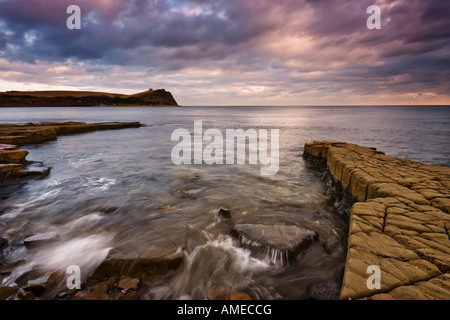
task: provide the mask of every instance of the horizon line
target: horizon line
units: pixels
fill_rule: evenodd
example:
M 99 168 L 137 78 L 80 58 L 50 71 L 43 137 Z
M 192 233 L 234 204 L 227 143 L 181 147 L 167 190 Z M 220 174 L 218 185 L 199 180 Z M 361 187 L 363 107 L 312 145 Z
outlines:
M 368 105 L 362 104 L 335 104 L 337 105 L 331 104 L 325 105 L 178 105 L 178 107 L 399 107 L 403 106 L 422 107 L 428 107 L 426 106 L 435 107 L 450 107 L 450 104 L 372 104 Z

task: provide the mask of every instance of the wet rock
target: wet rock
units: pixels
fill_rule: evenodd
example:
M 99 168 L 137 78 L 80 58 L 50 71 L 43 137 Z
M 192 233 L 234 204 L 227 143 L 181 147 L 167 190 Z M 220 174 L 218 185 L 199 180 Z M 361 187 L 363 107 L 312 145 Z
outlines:
M 122 276 L 139 277 L 148 274 L 164 274 L 169 271 L 177 269 L 181 264 L 184 258 L 184 254 L 176 244 L 166 239 L 158 239 L 160 240 L 149 244 L 149 246 L 127 243 L 110 250 L 107 257 L 96 269 L 90 277 L 90 279 L 99 280 Z
M 136 296 L 136 291 L 138 284 L 141 280 L 128 277 L 121 279 L 116 287 L 109 281 L 99 283 L 93 286 L 90 290 L 85 290 L 79 291 L 71 298 L 74 300 L 133 300 Z
M 46 291 L 48 290 L 48 282 L 50 275 L 46 275 L 38 278 L 37 279 L 29 280 L 26 284 L 24 288 L 26 290 L 34 293 L 38 295 L 42 294 Z
M 11 178 L 23 178 L 31 176 L 38 176 L 38 178 L 42 178 L 46 176 L 50 173 L 50 168 L 36 168 L 25 169 L 24 165 L 28 165 L 33 162 L 27 162 L 25 159 L 29 152 L 24 150 L 20 150 L 17 146 L 21 146 L 29 144 L 36 144 L 56 140 L 58 135 L 63 135 L 72 134 L 102 130 L 108 130 L 128 128 L 138 128 L 142 126 L 139 122 L 113 122 L 97 123 L 66 122 L 62 123 L 30 123 L 22 125 L 20 124 L 0 124 L 0 179 Z
M 309 247 L 309 245 L 319 236 L 316 232 L 295 226 L 277 225 L 245 224 L 235 225 L 233 230 L 233 234 L 238 237 L 242 246 L 248 248 L 257 254 L 263 254 L 270 258 L 271 261 L 277 263 L 288 264 L 296 255 Z
M 23 300 L 33 300 L 36 296 L 33 292 L 26 290 L 22 290 L 18 292 L 18 297 Z
M 185 236 L 186 238 L 185 243 L 186 241 L 186 246 L 185 251 L 190 254 L 191 253 L 195 250 L 195 248 L 206 243 L 207 243 L 208 239 L 204 231 L 202 230 L 188 225 L 187 227 L 186 225 L 186 231 Z
M 139 300 L 153 300 L 151 295 L 147 293 L 142 293 L 144 294 L 140 295 Z
M 0 237 L 0 251 L 4 249 L 8 244 L 8 240 L 4 238 Z
M 0 265 L 0 275 L 7 275 L 11 273 L 13 269 L 23 263 L 24 263 L 24 260 L 18 260 L 16 261 L 11 263 Z
M 227 208 L 220 208 L 218 214 L 218 216 L 221 221 L 226 220 L 227 220 L 231 219 L 231 213 L 229 209 Z
M 68 289 L 57 293 L 55 297 L 57 299 L 65 299 L 73 297 L 79 290 L 77 289 Z
M 59 241 L 60 237 L 58 233 L 54 232 L 46 232 L 48 233 L 43 233 L 34 235 L 25 239 L 24 238 L 24 243 L 27 247 L 31 247 L 54 242 Z
M 27 162 L 27 164 L 25 168 L 19 172 L 18 173 L 19 176 L 24 177 L 31 176 L 35 176 L 38 178 L 43 178 L 49 175 L 50 171 L 51 171 L 51 167 L 46 167 L 40 162 Z
M 0 300 L 6 300 L 14 296 L 19 289 L 15 287 L 0 287 Z
M 305 154 L 320 158 L 325 161 L 333 179 L 339 183 L 344 191 L 350 194 L 359 201 L 351 206 L 347 256 L 340 299 L 441 299 L 450 296 L 450 282 L 447 276 L 450 269 L 450 240 L 449 236 L 450 224 L 450 168 L 432 165 L 386 155 L 370 148 L 345 143 L 323 142 L 314 142 L 305 144 Z M 382 279 L 379 289 L 368 289 L 366 284 L 368 266 L 379 266 Z
M 313 284 L 308 290 L 307 295 L 307 299 L 316 300 L 339 300 L 340 294 L 340 287 L 338 284 L 334 283 L 322 282 L 318 282 L 320 283 Z
M 37 295 L 42 295 L 48 291 L 49 289 L 53 289 L 62 279 L 64 274 L 60 271 L 54 271 L 56 272 L 46 274 L 36 278 L 32 277 L 26 283 L 23 288 L 24 290 L 32 292 Z
M 208 300 L 252 300 L 252 299 L 248 294 L 240 292 L 236 292 L 231 289 L 230 287 L 225 286 L 221 286 L 214 289 L 208 294 L 207 299 Z
M 0 124 L 0 143 L 5 144 L 22 145 L 38 143 L 42 143 L 48 141 L 57 140 L 57 135 L 64 135 L 75 134 L 100 130 L 111 130 L 129 128 L 138 128 L 142 125 L 138 122 L 114 122 L 94 123 L 72 122 L 55 123 L 49 122 L 47 123 L 31 123 L 22 125 L 20 124 Z
M 109 289 L 109 284 L 108 282 L 104 282 L 96 285 L 90 290 L 88 291 L 80 291 L 75 294 L 72 299 L 75 300 L 112 300 L 112 296 L 111 298 L 107 293 Z
M 117 285 L 117 287 L 125 290 L 136 290 L 140 281 L 139 279 L 135 278 L 128 277 L 125 277 L 121 278 Z
M 16 164 L 23 163 L 26 157 L 29 153 L 28 151 L 22 150 L 0 150 L 0 163 L 9 163 Z
M 370 299 L 375 300 L 444 300 L 449 300 L 450 278 L 450 274 L 443 274 L 443 275 L 424 281 L 418 282 L 414 284 L 410 285 L 402 286 L 398 287 L 393 290 L 386 293 L 381 293 L 370 297 Z
M 112 214 L 118 211 L 120 209 L 117 207 L 113 207 L 110 206 L 106 207 L 99 209 L 99 212 L 104 213 L 102 214 L 108 215 Z
M 43 275 L 34 270 L 30 270 L 26 272 L 25 272 L 19 276 L 15 279 L 15 283 L 19 286 L 21 286 L 21 287 L 25 285 L 29 279 L 37 278 Z
M 14 176 L 18 175 L 20 171 L 21 171 L 24 169 L 24 165 L 20 164 L 0 164 L 0 177 L 3 178 L 7 177 Z
M 223 286 L 221 286 L 214 289 L 208 294 L 207 299 L 208 300 L 229 300 L 231 289 L 231 288 Z
M 253 300 L 248 294 L 244 293 L 232 293 L 230 294 L 230 298 L 229 300 L 241 301 L 248 300 Z

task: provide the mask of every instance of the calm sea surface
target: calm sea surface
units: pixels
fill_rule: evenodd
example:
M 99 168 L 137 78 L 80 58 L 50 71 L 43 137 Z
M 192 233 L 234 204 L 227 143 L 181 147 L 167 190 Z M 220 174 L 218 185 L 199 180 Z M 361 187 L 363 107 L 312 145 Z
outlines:
M 30 152 L 28 160 L 41 161 L 52 168 L 50 175 L 41 180 L 33 180 L 0 201 L 0 236 L 8 239 L 11 244 L 3 257 L 6 262 L 25 260 L 13 273 L 3 279 L 1 285 L 11 285 L 19 275 L 33 268 L 49 270 L 64 270 L 71 264 L 79 265 L 84 276 L 90 274 L 114 247 L 125 250 L 160 254 L 161 250 L 184 250 L 185 261 L 181 268 L 165 279 L 148 284 L 147 295 L 154 299 L 203 299 L 215 289 L 222 286 L 249 293 L 254 299 L 304 299 L 310 287 L 317 283 L 339 284 L 345 261 L 347 222 L 333 211 L 333 201 L 327 196 L 326 187 L 320 172 L 302 158 L 303 145 L 314 140 L 343 141 L 377 148 L 387 154 L 439 165 L 450 166 L 450 107 L 184 107 L 176 108 L 0 108 L 0 123 L 19 123 L 53 121 L 101 122 L 106 121 L 139 121 L 147 125 L 143 128 L 106 131 L 59 137 L 57 141 L 23 147 Z M 194 121 L 203 121 L 203 130 L 217 128 L 225 135 L 226 129 L 280 129 L 279 171 L 275 176 L 261 176 L 259 165 L 173 165 L 170 152 L 177 143 L 171 141 L 172 131 L 183 128 L 193 133 Z M 230 208 L 235 223 L 281 224 L 297 226 L 318 232 L 319 238 L 311 247 L 288 266 L 280 264 L 268 257 L 253 256 L 223 229 L 216 212 L 222 207 Z M 50 231 L 60 234 L 60 242 L 30 250 L 21 245 L 27 236 Z

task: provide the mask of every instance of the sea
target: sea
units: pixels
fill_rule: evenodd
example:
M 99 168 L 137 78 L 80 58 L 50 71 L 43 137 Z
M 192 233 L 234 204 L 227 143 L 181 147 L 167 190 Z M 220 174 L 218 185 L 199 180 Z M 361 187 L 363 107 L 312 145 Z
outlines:
M 273 107 L 187 107 L 128 107 L 0 108 L 0 123 L 59 122 L 70 121 L 97 122 L 138 121 L 145 125 L 141 128 L 101 131 L 59 137 L 56 141 L 22 147 L 29 152 L 27 159 L 52 168 L 48 176 L 23 182 L 0 199 L 0 236 L 8 240 L 9 246 L 1 255 L 4 263 L 24 260 L 11 273 L 0 278 L 0 286 L 15 285 L 16 278 L 35 268 L 48 271 L 65 270 L 70 265 L 79 266 L 83 279 L 87 279 L 109 254 L 115 250 L 147 256 L 162 256 L 182 252 L 184 259 L 182 265 L 171 272 L 146 281 L 143 290 L 147 298 L 156 300 L 205 299 L 219 288 L 246 293 L 254 299 L 311 299 L 322 288 L 339 288 L 345 264 L 348 227 L 348 217 L 336 211 L 334 200 L 328 191 L 323 170 L 302 157 L 305 143 L 319 140 L 348 142 L 375 148 L 389 155 L 442 166 L 450 166 L 450 106 L 371 106 Z M 174 132 L 190 132 L 194 138 L 194 124 L 201 121 L 203 130 L 214 129 L 225 136 L 228 129 L 279 131 L 278 169 L 275 174 L 262 175 L 260 163 L 191 163 L 174 164 L 172 153 L 179 141 L 173 139 Z M 288 262 L 274 252 L 256 255 L 230 232 L 229 224 L 288 225 L 314 231 L 319 237 Z M 31 249 L 23 245 L 24 238 L 50 232 L 58 234 L 59 241 Z M 231 219 L 226 226 L 218 213 L 223 208 L 230 212 Z

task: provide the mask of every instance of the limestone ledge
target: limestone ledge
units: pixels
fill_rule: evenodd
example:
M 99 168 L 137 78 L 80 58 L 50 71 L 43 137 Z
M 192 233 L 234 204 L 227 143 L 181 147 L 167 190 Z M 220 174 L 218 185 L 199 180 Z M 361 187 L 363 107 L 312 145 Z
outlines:
M 11 124 L 0 124 L 0 179 L 20 177 L 31 175 L 47 175 L 50 169 L 43 171 L 37 170 L 26 170 L 27 163 L 26 158 L 28 151 L 21 150 L 17 147 L 29 144 L 43 143 L 49 141 L 57 140 L 57 136 L 75 134 L 100 130 L 107 130 L 129 128 L 137 128 L 143 126 L 138 122 L 112 122 L 94 123 L 72 122 L 54 123 L 50 121 L 45 123 Z
M 14 124 L 0 124 L 0 144 L 7 144 L 21 146 L 28 144 L 33 144 L 56 140 L 59 135 L 67 135 L 102 130 L 106 130 L 128 128 L 137 128 L 143 126 L 138 122 L 109 122 L 95 123 L 73 122 L 64 122 L 60 123 L 50 122 L 46 122 L 42 123 Z
M 340 299 L 398 299 L 403 300 L 420 299 L 433 299 L 446 300 L 450 298 L 450 168 L 427 164 L 390 156 L 371 148 L 345 143 L 317 141 L 305 144 L 304 153 L 325 162 L 332 176 L 349 193 L 358 200 L 351 208 L 347 256 Z M 381 273 L 381 289 L 368 289 L 367 280 L 371 274 L 367 272 L 367 268 L 372 265 L 379 266 Z

